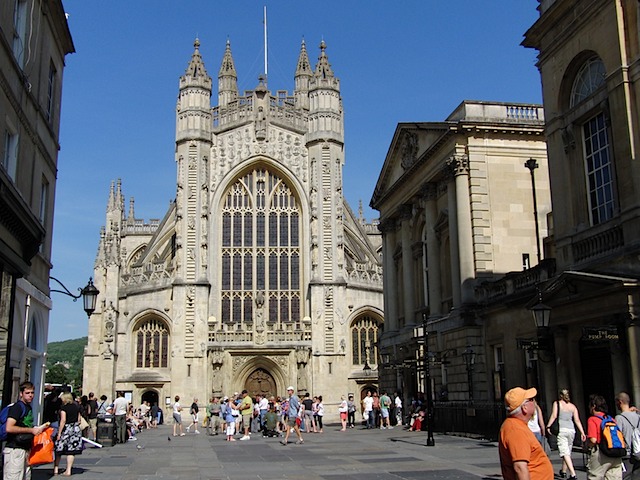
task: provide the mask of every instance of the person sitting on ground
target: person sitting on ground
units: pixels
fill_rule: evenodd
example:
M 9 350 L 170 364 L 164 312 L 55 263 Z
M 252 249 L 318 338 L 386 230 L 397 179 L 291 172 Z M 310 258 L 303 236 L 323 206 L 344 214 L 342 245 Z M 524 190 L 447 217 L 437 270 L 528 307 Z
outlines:
M 278 437 L 279 433 L 277 429 L 278 427 L 278 418 L 275 412 L 275 408 L 273 404 L 269 404 L 267 412 L 264 416 L 264 422 L 263 437 Z
M 424 419 L 426 414 L 425 410 L 422 409 L 417 412 L 413 414 L 411 419 L 409 431 L 421 431 L 424 423 Z

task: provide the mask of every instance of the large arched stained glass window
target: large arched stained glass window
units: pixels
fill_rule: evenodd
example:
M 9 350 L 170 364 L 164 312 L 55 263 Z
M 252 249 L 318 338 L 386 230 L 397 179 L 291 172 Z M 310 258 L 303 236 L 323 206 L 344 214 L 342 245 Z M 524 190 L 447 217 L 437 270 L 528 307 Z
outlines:
M 141 324 L 134 333 L 134 337 L 136 340 L 136 366 L 139 368 L 166 368 L 168 364 L 169 333 L 165 324 L 162 320 L 156 319 L 151 319 Z
M 257 168 L 245 174 L 230 187 L 225 197 L 222 209 L 221 250 L 221 318 L 223 322 L 237 324 L 247 327 L 254 322 L 256 305 L 265 311 L 264 318 L 270 324 L 275 326 L 300 320 L 301 279 L 300 274 L 300 211 L 299 204 L 290 187 L 279 176 L 264 168 Z
M 377 345 L 378 341 L 379 325 L 378 321 L 369 315 L 365 314 L 357 318 L 353 323 L 351 328 L 353 365 L 377 364 Z

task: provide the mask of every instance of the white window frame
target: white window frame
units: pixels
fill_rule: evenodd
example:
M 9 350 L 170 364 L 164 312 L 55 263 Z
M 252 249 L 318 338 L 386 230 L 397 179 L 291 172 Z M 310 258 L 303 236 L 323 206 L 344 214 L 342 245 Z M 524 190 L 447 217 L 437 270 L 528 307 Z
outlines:
M 46 223 L 48 216 L 49 194 L 49 183 L 47 179 L 43 176 L 41 184 L 41 192 L 39 214 L 39 219 L 42 225 L 46 227 Z
M 16 178 L 18 161 L 19 141 L 19 134 L 10 128 L 7 128 L 5 135 L 3 163 L 2 163 L 9 177 L 15 182 Z
M 616 210 L 616 190 L 614 181 L 615 175 L 611 151 L 607 121 L 604 112 L 600 112 L 582 124 L 583 146 L 583 152 L 587 198 L 589 208 L 590 222 L 592 226 L 603 223 L 613 218 Z
M 24 68 L 24 57 L 26 44 L 27 12 L 27 0 L 15 0 L 14 9 L 14 19 L 13 44 L 12 48 L 14 56 L 20 68 Z
M 50 63 L 48 78 L 47 95 L 46 113 L 48 122 L 51 124 L 53 123 L 55 106 L 55 102 L 57 83 L 57 70 L 52 60 Z

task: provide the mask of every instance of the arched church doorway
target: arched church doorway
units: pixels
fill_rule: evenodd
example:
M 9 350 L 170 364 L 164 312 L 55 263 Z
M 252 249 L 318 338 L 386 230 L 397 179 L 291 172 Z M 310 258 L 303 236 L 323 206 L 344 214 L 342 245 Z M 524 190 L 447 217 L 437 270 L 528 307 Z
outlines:
M 266 397 L 275 396 L 277 392 L 276 383 L 272 375 L 267 370 L 260 368 L 258 368 L 249 375 L 245 383 L 245 388 L 248 392 L 250 396 L 254 397 L 259 394 Z
M 372 395 L 377 392 L 377 386 L 369 384 L 363 387 L 362 388 L 360 394 L 360 401 L 361 401 L 367 396 L 367 392 L 371 391 Z
M 158 393 L 154 390 L 151 390 L 144 392 L 141 398 L 141 403 L 147 401 L 148 401 L 150 406 L 154 406 L 152 405 L 157 404 L 159 405 L 159 398 Z

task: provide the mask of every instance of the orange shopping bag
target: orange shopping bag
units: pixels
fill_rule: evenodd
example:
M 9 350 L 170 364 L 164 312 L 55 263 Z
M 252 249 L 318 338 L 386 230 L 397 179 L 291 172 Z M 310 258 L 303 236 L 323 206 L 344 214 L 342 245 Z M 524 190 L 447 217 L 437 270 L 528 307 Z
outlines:
M 33 442 L 28 461 L 29 465 L 33 466 L 42 464 L 51 463 L 54 461 L 54 443 L 52 436 L 54 429 L 49 427 L 39 434 L 35 436 Z

